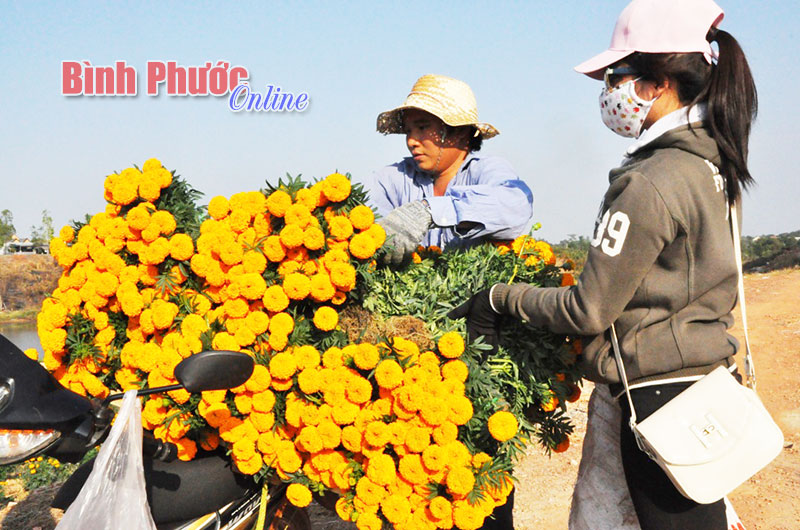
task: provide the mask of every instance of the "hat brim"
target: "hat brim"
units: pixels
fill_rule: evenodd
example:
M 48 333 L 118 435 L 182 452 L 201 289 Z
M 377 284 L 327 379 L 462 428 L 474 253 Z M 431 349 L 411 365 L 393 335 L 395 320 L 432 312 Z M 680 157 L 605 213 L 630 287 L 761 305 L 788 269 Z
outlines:
M 408 109 L 418 109 L 436 115 L 429 109 L 412 105 L 404 105 L 388 111 L 383 112 L 377 116 L 376 130 L 383 134 L 403 134 L 401 116 L 402 111 Z M 500 134 L 499 130 L 489 123 L 479 122 L 457 123 L 451 123 L 437 115 L 445 124 L 455 127 L 464 126 L 474 126 L 479 130 L 483 139 L 488 139 Z
M 614 64 L 632 54 L 634 50 L 619 50 L 609 49 L 578 65 L 573 70 L 598 80 L 602 79 L 606 68 Z

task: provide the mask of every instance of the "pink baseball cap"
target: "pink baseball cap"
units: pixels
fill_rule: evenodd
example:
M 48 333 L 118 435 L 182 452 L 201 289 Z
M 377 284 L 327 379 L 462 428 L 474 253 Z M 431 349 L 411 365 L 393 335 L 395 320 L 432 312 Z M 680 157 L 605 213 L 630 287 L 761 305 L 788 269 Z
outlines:
M 609 49 L 575 67 L 576 71 L 597 79 L 601 79 L 606 68 L 634 52 L 655 53 L 703 53 L 708 61 L 715 55 L 706 37 L 709 29 L 718 25 L 724 17 L 724 11 L 712 0 L 633 0 L 622 12 L 616 22 Z

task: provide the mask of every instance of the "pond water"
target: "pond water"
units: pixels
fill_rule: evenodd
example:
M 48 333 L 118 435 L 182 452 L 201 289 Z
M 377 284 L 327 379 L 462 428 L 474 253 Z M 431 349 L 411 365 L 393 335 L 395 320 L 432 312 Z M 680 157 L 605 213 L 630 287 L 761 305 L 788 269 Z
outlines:
M 39 352 L 39 359 L 41 360 L 43 356 L 43 351 L 39 341 L 35 322 L 28 322 L 24 323 L 0 323 L 0 333 L 21 349 L 36 348 Z

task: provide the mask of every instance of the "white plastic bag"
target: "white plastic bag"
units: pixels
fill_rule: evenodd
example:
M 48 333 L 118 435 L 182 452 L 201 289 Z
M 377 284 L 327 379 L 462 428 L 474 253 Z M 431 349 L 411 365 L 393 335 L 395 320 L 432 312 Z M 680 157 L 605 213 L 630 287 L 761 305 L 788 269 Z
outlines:
M 55 530 L 156 530 L 146 497 L 142 455 L 141 405 L 134 389 L 125 393 L 120 409 L 107 439 L 100 449 L 91 473 L 76 499 L 65 513 Z
M 620 433 L 621 409 L 611 396 L 608 386 L 597 384 L 594 389 L 589 400 L 587 426 L 577 480 L 574 488 L 569 519 L 569 530 L 641 530 L 629 492 L 623 471 L 620 449 Z M 744 530 L 744 527 L 729 500 L 725 496 L 726 513 L 729 530 Z

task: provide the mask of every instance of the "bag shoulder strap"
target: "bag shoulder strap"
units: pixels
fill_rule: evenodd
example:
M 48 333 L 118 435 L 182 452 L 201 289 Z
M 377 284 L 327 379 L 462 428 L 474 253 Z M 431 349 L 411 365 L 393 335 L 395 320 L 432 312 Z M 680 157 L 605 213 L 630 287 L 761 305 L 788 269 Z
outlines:
M 731 204 L 729 218 L 731 227 L 738 278 L 738 298 L 742 316 L 742 323 L 745 340 L 745 367 L 746 385 L 756 391 L 756 382 L 754 365 L 751 353 L 747 324 L 742 261 L 739 229 L 735 203 Z M 631 413 L 629 423 L 632 430 L 636 433 L 636 428 L 637 419 L 630 392 L 629 386 L 614 324 L 612 323 L 610 329 L 611 340 L 619 375 L 625 389 Z

